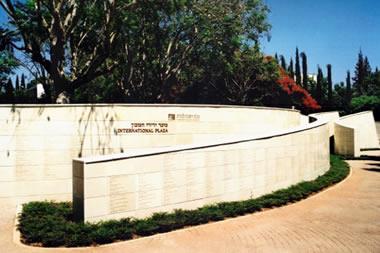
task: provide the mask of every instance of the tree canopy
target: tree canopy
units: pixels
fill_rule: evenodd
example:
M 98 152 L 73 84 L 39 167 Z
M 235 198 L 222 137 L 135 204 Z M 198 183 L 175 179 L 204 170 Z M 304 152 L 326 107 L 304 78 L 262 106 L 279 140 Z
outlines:
M 209 1 L 137 0 L 114 0 L 106 1 L 100 0 L 84 1 L 68 0 L 63 1 L 39 0 L 16 1 L 4 0 L 0 4 L 8 16 L 12 34 L 19 42 L 10 42 L 11 46 L 23 53 L 35 65 L 47 73 L 48 82 L 51 86 L 53 100 L 61 94 L 71 98 L 77 89 L 102 77 L 110 78 L 118 86 L 120 91 L 138 100 L 155 101 L 170 101 L 174 89 L 182 89 L 189 84 L 184 80 L 188 75 L 184 70 L 194 70 L 201 74 L 207 70 L 196 65 L 200 63 L 223 65 L 234 58 L 235 51 L 245 45 L 256 45 L 261 37 L 269 32 L 270 26 L 267 21 L 268 8 L 259 0 L 242 0 L 238 1 L 216 0 Z

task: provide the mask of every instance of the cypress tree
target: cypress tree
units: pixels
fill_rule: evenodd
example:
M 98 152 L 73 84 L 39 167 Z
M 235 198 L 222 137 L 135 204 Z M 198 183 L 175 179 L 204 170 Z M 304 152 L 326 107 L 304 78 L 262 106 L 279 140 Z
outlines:
M 301 85 L 301 72 L 299 56 L 299 52 L 298 47 L 296 47 L 296 51 L 295 66 L 295 73 L 296 83 L 300 85 Z
M 20 86 L 22 90 L 23 88 L 23 91 L 26 87 L 25 82 L 25 77 L 23 73 L 21 76 L 21 83 Z
M 352 93 L 351 86 L 351 82 L 350 71 L 347 71 L 346 84 L 346 104 L 349 105 L 351 104 Z
M 5 98 L 6 102 L 11 103 L 13 103 L 14 99 L 14 90 L 12 82 L 13 81 L 9 78 L 7 83 L 5 87 Z
M 328 105 L 331 106 L 332 104 L 332 68 L 331 64 L 328 64 L 327 67 L 327 73 L 328 89 Z
M 358 57 L 358 60 L 355 67 L 355 75 L 353 78 L 354 83 L 353 84 L 354 90 L 357 94 L 359 96 L 367 94 L 369 78 L 371 74 L 371 68 L 367 57 L 364 58 L 362 51 L 360 50 Z
M 289 76 L 293 79 L 294 79 L 294 67 L 293 60 L 291 57 L 288 69 Z
M 20 90 L 19 78 L 18 75 L 16 75 L 15 88 L 16 91 Z
M 276 52 L 275 55 L 275 59 L 278 65 L 279 61 L 278 54 Z
M 282 54 L 280 57 L 280 63 L 282 68 L 286 71 L 287 70 L 287 66 L 285 58 Z
M 308 90 L 308 76 L 307 61 L 307 57 L 305 53 L 303 52 L 301 53 L 302 65 L 302 85 L 304 89 Z
M 322 102 L 322 90 L 323 74 L 322 69 L 318 66 L 317 82 L 316 89 L 316 99 L 317 101 L 321 106 Z
M 370 79 L 372 71 L 370 66 L 369 61 L 367 57 L 365 57 L 364 60 L 364 67 L 363 65 L 364 73 L 363 90 L 364 94 L 368 94 L 369 93 Z

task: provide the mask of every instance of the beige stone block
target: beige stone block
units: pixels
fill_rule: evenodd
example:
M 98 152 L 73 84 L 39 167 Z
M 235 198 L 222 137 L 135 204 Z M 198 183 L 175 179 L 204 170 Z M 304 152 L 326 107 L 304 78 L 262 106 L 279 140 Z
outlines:
M 230 164 L 226 164 L 224 167 L 224 179 L 226 180 L 233 179 L 237 177 L 238 177 L 239 173 L 239 168 L 238 163 L 232 163 Z
M 154 207 L 158 207 L 162 205 L 163 203 L 163 190 L 161 189 L 155 189 L 157 190 L 153 190 L 147 191 L 148 190 L 140 191 L 138 193 L 137 204 L 137 208 L 140 209 L 145 209 Z
M 242 163 L 253 163 L 255 160 L 255 154 L 253 150 L 251 149 L 241 149 L 243 150 L 239 150 L 239 162 Z
M 205 156 L 206 156 L 205 152 L 202 151 L 204 150 L 199 150 L 195 152 L 186 152 L 182 158 L 182 160 L 180 157 L 180 161 L 184 161 L 185 163 L 185 167 L 188 168 L 204 168 L 205 166 Z
M 138 186 L 137 188 L 138 182 L 138 175 L 115 175 L 109 177 L 107 182 L 107 180 L 103 180 L 104 188 L 104 190 L 107 190 L 107 194 L 114 195 L 122 194 L 126 193 L 130 193 L 138 191 Z M 107 183 L 109 183 L 108 184 L 109 192 L 107 188 Z
M 207 197 L 216 196 L 223 194 L 224 190 L 224 183 L 223 181 L 219 181 L 213 180 L 211 181 L 206 183 L 206 195 Z
M 120 188 L 124 188 L 125 186 L 121 184 L 116 184 L 113 180 L 106 177 L 102 177 L 104 178 L 94 178 L 84 179 L 85 189 L 84 188 L 86 198 L 98 197 L 102 196 L 106 196 L 110 194 L 110 192 L 115 193 L 116 193 L 121 190 L 120 189 Z
M 85 197 L 84 201 L 85 217 L 86 221 L 89 218 L 93 217 L 104 216 L 108 215 L 110 212 L 110 197 L 108 196 L 102 196 L 104 197 L 87 198 Z
M 256 161 L 261 161 L 265 160 L 265 158 L 266 152 L 264 148 L 259 148 L 261 149 L 254 150 L 256 151 L 255 153 L 255 157 Z
M 174 170 L 170 171 L 164 171 L 163 174 L 163 187 L 165 191 L 168 189 L 181 187 L 182 186 L 186 185 L 186 170 Z
M 56 194 L 71 193 L 72 191 L 72 180 L 66 179 L 62 180 L 58 180 L 32 181 L 17 181 L 12 183 L 16 184 L 14 186 L 14 194 L 17 196 L 23 196 L 42 195 L 55 193 Z
M 189 185 L 193 185 L 204 184 L 206 181 L 206 168 L 188 168 L 186 171 L 186 184 Z
M 230 179 L 228 180 L 224 180 L 224 193 L 228 193 L 237 192 L 239 191 L 239 179 Z
M 206 197 L 206 185 L 204 184 L 190 184 L 186 185 L 187 195 L 187 201 L 202 199 Z
M 136 210 L 137 206 L 137 193 L 119 193 L 117 194 L 113 194 L 109 196 L 110 202 L 110 213 L 113 214 L 113 213 L 126 212 Z
M 8 166 L 0 166 L 0 184 L 1 182 L 5 182 L 14 181 L 15 179 L 15 171 L 14 167 Z
M 139 192 L 146 191 L 151 191 L 159 189 L 163 189 L 163 172 L 154 172 L 156 173 L 142 174 L 138 175 L 138 190 Z
M 206 155 L 205 160 L 205 167 L 212 167 L 222 165 L 224 165 L 224 162 L 223 151 L 209 151 L 205 150 Z
M 241 191 L 249 189 L 252 189 L 254 184 L 254 179 L 253 174 L 252 176 L 241 178 L 240 177 L 239 184 L 239 190 Z
M 169 205 L 178 203 L 182 203 L 187 201 L 187 192 L 186 185 L 182 185 L 184 186 L 180 186 L 172 188 L 168 188 L 164 190 L 163 205 Z
M 6 182 L 0 182 L 0 198 L 7 198 L 14 197 L 15 195 L 15 188 L 14 190 L 16 183 L 13 181 L 10 181 Z
M 261 175 L 265 174 L 265 161 L 258 161 L 254 163 L 254 175 Z

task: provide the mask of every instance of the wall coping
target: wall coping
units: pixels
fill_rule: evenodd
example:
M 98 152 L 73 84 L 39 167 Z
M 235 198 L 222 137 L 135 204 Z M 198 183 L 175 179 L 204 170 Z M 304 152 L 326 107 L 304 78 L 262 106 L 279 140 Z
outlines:
M 212 104 L 157 104 L 159 103 L 153 104 L 145 104 L 123 103 L 100 103 L 92 104 L 88 103 L 86 104 L 0 104 L 0 108 L 36 108 L 41 107 L 52 108 L 63 107 L 61 108 L 70 107 L 113 107 L 117 106 L 124 107 L 172 107 L 195 108 L 230 108 L 251 109 L 274 110 L 278 110 L 296 112 L 301 112 L 296 109 L 286 108 L 270 107 L 252 106 L 234 105 Z
M 309 116 L 316 116 L 326 114 L 331 114 L 335 113 L 333 114 L 338 113 L 339 115 L 339 111 L 327 111 L 325 112 L 321 112 L 317 113 L 309 114 Z
M 371 110 L 366 110 L 368 111 L 358 112 L 360 113 L 351 114 L 341 117 L 340 117 L 338 121 L 340 121 L 344 119 L 351 118 L 349 117 L 354 117 L 361 114 L 372 113 L 373 116 L 373 111 Z
M 128 150 L 128 151 L 123 153 L 106 155 L 85 157 L 83 158 L 74 158 L 72 161 L 87 164 L 91 164 L 103 162 L 108 162 L 135 158 L 152 156 L 164 154 L 169 153 L 175 153 L 183 151 L 189 151 L 210 148 L 214 147 L 225 146 L 242 143 L 260 140 L 264 140 L 287 135 L 295 133 L 301 132 L 315 128 L 325 125 L 330 121 L 327 120 L 318 120 L 314 122 L 307 125 L 302 125 L 292 128 L 285 130 L 281 130 L 273 131 L 270 133 L 251 135 L 240 135 L 240 138 L 234 136 L 234 137 L 219 139 L 213 142 L 208 142 L 207 144 L 203 144 L 197 143 L 198 144 L 178 145 L 170 147 L 163 147 L 149 148 Z

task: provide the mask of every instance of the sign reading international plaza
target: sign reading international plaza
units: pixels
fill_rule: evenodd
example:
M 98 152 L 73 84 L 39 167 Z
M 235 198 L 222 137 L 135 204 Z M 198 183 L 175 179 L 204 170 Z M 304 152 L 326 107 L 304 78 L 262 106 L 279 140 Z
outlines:
M 138 133 L 146 133 L 150 134 L 159 133 L 168 133 L 168 123 L 160 123 L 150 122 L 148 123 L 131 123 L 129 128 L 119 128 L 116 130 L 118 134 Z

